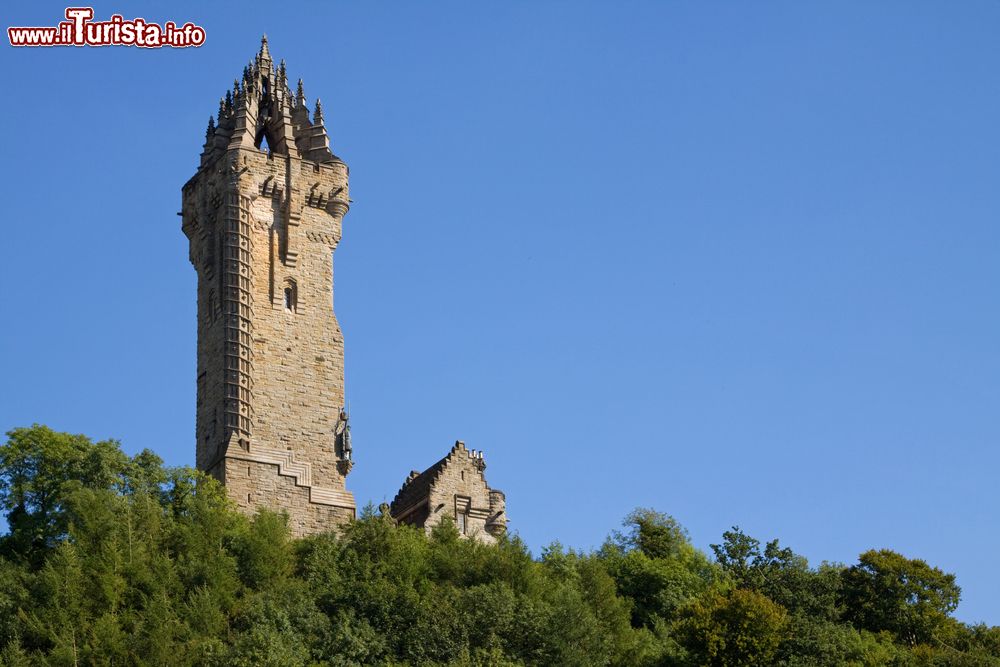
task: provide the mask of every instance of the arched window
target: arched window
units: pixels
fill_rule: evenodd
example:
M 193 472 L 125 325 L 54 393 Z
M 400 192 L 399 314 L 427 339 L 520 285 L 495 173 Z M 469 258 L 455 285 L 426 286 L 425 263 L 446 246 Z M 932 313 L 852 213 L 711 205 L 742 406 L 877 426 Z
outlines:
M 297 286 L 294 280 L 288 279 L 285 283 L 283 291 L 283 299 L 284 307 L 287 312 L 295 313 L 297 310 Z

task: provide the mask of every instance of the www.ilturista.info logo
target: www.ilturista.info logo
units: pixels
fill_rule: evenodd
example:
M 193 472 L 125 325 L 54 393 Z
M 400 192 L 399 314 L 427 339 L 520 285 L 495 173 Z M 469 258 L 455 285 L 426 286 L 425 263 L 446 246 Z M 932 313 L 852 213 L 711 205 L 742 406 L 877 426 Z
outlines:
M 11 27 L 7 29 L 10 45 L 17 47 L 66 46 L 134 46 L 146 48 L 172 47 L 177 48 L 201 46 L 205 41 L 206 34 L 204 28 L 188 22 L 179 27 L 171 20 L 161 26 L 141 18 L 125 20 L 122 15 L 115 14 L 107 21 L 92 22 L 94 14 L 93 7 L 70 7 L 65 10 L 66 20 L 53 27 Z

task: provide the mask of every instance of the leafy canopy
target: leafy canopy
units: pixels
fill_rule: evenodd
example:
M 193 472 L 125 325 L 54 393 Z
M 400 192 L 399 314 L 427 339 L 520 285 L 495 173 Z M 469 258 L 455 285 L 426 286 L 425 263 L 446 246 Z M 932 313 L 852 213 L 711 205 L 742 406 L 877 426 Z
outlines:
M 430 533 L 395 523 L 369 508 L 340 531 L 293 541 L 284 515 L 265 511 L 249 517 L 236 513 L 217 482 L 189 468 L 167 468 L 148 450 L 129 457 L 114 440 L 97 441 L 36 426 L 12 430 L 0 448 L 0 504 L 7 516 L 9 532 L 0 538 L 0 665 L 424 665 L 787 665 L 1000 665 L 1000 628 L 963 625 L 951 617 L 960 597 L 953 575 L 889 551 L 866 552 L 853 567 L 822 564 L 818 569 L 774 540 L 764 544 L 734 528 L 713 548 L 714 560 L 693 546 L 685 530 L 670 516 L 648 509 L 634 510 L 596 553 L 580 553 L 554 542 L 536 559 L 515 535 L 490 546 L 463 539 L 449 522 Z

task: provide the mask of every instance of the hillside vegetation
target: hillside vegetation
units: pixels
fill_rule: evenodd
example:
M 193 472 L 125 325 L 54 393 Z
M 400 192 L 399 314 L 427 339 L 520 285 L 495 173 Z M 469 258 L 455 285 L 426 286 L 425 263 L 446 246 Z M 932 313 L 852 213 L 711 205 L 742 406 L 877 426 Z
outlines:
M 169 469 L 149 450 L 129 458 L 113 440 L 100 442 L 38 426 L 12 430 L 0 450 L 0 499 L 10 530 L 0 540 L 0 661 L 7 665 L 462 665 L 909 665 L 1000 666 L 1000 628 L 965 625 L 952 618 L 961 594 L 953 576 L 923 562 L 887 550 L 863 552 L 855 564 L 813 566 L 775 540 L 764 544 L 735 528 L 725 533 L 709 555 L 693 547 L 682 527 L 670 517 L 644 508 L 633 512 L 596 553 L 580 553 L 553 543 L 535 558 L 515 535 L 492 547 L 461 539 L 452 525 L 443 525 L 430 536 L 367 510 L 340 533 L 291 540 L 282 515 L 263 512 L 249 519 L 232 510 L 218 484 L 190 469 Z

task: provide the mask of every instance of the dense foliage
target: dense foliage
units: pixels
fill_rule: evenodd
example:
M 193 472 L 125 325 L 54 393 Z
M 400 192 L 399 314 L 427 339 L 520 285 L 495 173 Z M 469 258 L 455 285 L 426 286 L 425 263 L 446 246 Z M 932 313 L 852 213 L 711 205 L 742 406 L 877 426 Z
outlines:
M 219 485 L 189 469 L 166 469 L 151 451 L 128 458 L 113 441 L 97 442 L 38 426 L 12 431 L 0 449 L 0 499 L 10 528 L 0 541 L 0 663 L 12 665 L 357 665 L 386 664 L 515 665 L 909 665 L 1000 666 L 1000 628 L 962 625 L 951 617 L 961 594 L 952 575 L 889 551 L 867 551 L 854 566 L 825 565 L 815 568 L 775 540 L 764 545 L 734 528 L 707 555 L 692 546 L 684 530 L 672 518 L 650 510 L 635 510 L 597 553 L 579 553 L 554 543 L 535 560 L 516 536 L 492 547 L 461 539 L 452 525 L 443 525 L 430 536 L 367 510 L 340 533 L 291 540 L 283 516 L 264 512 L 248 519 L 231 510 Z

